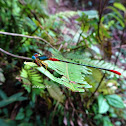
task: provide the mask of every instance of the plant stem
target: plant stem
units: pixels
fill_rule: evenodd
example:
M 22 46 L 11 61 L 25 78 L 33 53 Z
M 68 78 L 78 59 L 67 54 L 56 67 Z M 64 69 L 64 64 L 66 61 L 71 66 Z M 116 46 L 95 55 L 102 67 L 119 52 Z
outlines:
M 56 50 L 51 44 L 44 39 L 37 36 L 31 36 L 20 34 L 14 33 L 4 32 L 0 31 L 0 34 L 8 35 L 15 36 L 26 37 L 27 38 L 38 39 L 46 43 L 51 47 Z
M 97 87 L 90 97 L 89 98 L 89 99 L 94 96 L 95 92 L 96 93 L 100 86 L 105 76 L 105 72 L 101 79 Z
M 22 56 L 18 56 L 13 54 L 6 51 L 1 48 L 0 47 L 0 51 L 4 53 L 13 57 L 20 58 L 21 59 L 32 60 L 32 58 Z
M 115 65 L 116 65 L 121 51 L 121 47 L 124 41 L 124 35 L 126 26 L 125 28 L 124 26 L 123 32 L 121 36 L 121 40 L 119 48 L 119 51 L 115 61 Z
M 102 41 L 100 35 L 100 27 L 102 15 L 104 8 L 108 0 L 104 0 L 106 1 L 104 3 L 102 7 L 102 0 L 100 0 L 99 8 L 98 13 L 99 11 L 99 15 L 98 28 L 98 37 L 101 43 Z

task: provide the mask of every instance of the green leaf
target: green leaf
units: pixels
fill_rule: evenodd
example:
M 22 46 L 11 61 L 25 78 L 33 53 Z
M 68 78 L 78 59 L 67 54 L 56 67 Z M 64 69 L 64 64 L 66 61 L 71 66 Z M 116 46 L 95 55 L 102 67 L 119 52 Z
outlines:
M 113 125 L 110 120 L 109 117 L 105 116 L 104 118 L 103 116 L 103 126 L 113 126 Z
M 117 8 L 123 11 L 126 11 L 126 8 L 124 7 L 125 6 L 120 3 L 115 2 L 113 5 Z
M 123 17 L 119 11 L 115 8 L 110 6 L 109 8 L 108 6 L 108 8 L 113 10 L 117 15 L 118 16 L 123 20 Z
M 28 77 L 27 72 L 26 70 L 22 69 L 21 74 L 20 76 L 24 78 L 27 78 Z
M 19 112 L 16 117 L 15 119 L 17 120 L 21 120 L 24 119 L 25 115 L 24 116 L 24 112 Z
M 30 65 L 25 65 L 24 69 L 22 69 L 20 76 L 21 76 L 23 81 L 24 85 L 23 85 L 28 92 L 30 93 L 31 89 L 31 86 L 33 88 L 32 99 L 34 102 L 35 100 L 36 95 L 40 94 L 40 92 L 41 94 L 43 90 L 44 92 L 45 86 L 43 84 L 43 79 L 41 75 L 42 74 L 40 74 L 34 69 L 32 69 Z
M 0 96 L 2 99 L 6 99 L 7 97 L 7 96 L 1 89 L 0 92 Z
M 17 125 L 19 126 L 34 126 L 34 124 L 29 122 L 21 122 L 21 123 Z
M 24 112 L 24 108 L 20 108 L 20 109 L 15 119 L 17 120 L 21 120 L 24 119 L 25 115 Z
M 98 99 L 99 113 L 101 113 L 102 114 L 107 112 L 109 110 L 109 106 L 107 102 L 106 103 L 106 99 L 102 96 L 104 95 L 100 95 L 99 94 Z
M 101 32 L 101 36 L 105 37 L 104 36 L 107 38 L 110 38 L 110 35 L 108 31 L 105 27 L 102 27 L 100 31 Z
M 60 102 L 63 102 L 64 100 L 64 96 L 62 92 L 58 86 L 53 82 L 51 81 L 47 81 L 46 79 L 46 82 L 45 82 L 47 86 L 48 84 L 48 88 L 47 89 L 51 97 Z
M 124 29 L 125 25 L 122 19 L 121 19 L 117 16 L 111 13 L 107 15 L 111 15 L 109 16 L 114 17 L 120 24 Z
M 29 107 L 26 111 L 26 117 L 30 117 L 33 113 L 33 112 Z
M 95 114 L 95 116 L 98 112 L 98 106 L 95 102 L 95 104 L 93 104 L 92 109 Z
M 84 66 L 77 65 L 68 63 L 60 62 L 53 62 L 48 60 L 43 62 L 48 65 L 48 68 L 50 68 L 56 72 L 56 73 L 60 75 L 60 77 L 57 77 L 49 71 L 47 70 L 43 67 L 38 67 L 35 63 L 29 62 L 24 62 L 25 66 L 30 66 L 31 68 L 35 68 L 34 70 L 36 69 L 49 78 L 53 81 L 65 86 L 71 90 L 75 92 L 84 92 L 84 88 L 89 88 L 93 87 L 89 85 L 85 79 L 86 76 L 90 74 L 92 74 L 90 69 Z M 100 67 L 108 69 L 115 69 L 121 72 L 123 71 L 123 70 L 116 67 L 110 63 L 107 63 L 102 60 L 103 61 L 96 60 L 92 60 L 88 58 L 85 58 L 85 55 L 82 56 L 73 54 L 72 55 L 68 60 L 68 58 L 66 59 L 60 54 L 56 52 L 54 54 L 53 52 L 53 57 L 59 59 L 66 61 L 75 62 L 82 64 L 90 65 L 98 67 L 100 66 Z M 101 72 L 105 72 L 111 75 L 111 76 L 108 77 L 115 77 L 113 76 L 119 77 L 119 75 L 117 75 L 108 71 L 109 72 L 103 71 Z
M 24 93 L 18 93 L 16 94 L 15 94 L 1 101 L 0 102 L 0 107 L 3 107 L 16 101 L 20 101 L 28 99 L 25 97 L 20 96 Z
M 3 126 L 17 126 L 15 121 L 13 119 L 13 121 L 9 119 L 0 119 L 0 125 Z
M 109 104 L 113 106 L 113 107 L 120 108 L 124 108 L 124 104 L 120 96 L 119 96 L 115 94 L 111 95 L 109 95 L 105 96 L 105 97 Z

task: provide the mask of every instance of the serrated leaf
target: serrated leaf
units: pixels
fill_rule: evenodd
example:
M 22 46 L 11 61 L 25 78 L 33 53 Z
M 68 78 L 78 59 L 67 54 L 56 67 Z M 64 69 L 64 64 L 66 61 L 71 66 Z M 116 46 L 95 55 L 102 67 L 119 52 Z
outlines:
M 71 65 L 74 65 L 72 64 L 68 64 L 59 62 L 45 61 L 45 63 L 48 63 L 48 67 L 50 67 L 50 68 L 55 70 L 58 74 L 63 75 L 61 76 L 63 77 L 59 78 L 56 77 L 43 67 L 37 67 L 36 69 L 47 76 L 48 77 L 52 80 L 69 88 L 73 91 L 78 92 L 84 92 L 84 91 L 83 87 L 88 88 L 92 87 L 88 84 L 87 83 L 87 82 L 83 80 L 84 75 L 81 75 L 80 71 L 78 70 L 81 70 L 83 74 L 85 72 L 90 73 L 85 69 L 84 69 L 79 66 L 75 65 L 73 66 L 77 66 L 78 69 L 79 67 L 79 69 L 75 71 L 75 69 L 70 69 L 73 68 Z M 25 64 L 27 64 L 31 66 L 35 66 L 33 65 L 38 66 L 33 63 L 29 62 L 26 63 L 25 61 Z M 74 75 L 75 73 L 75 77 Z M 74 67 L 75 68 L 77 67 Z M 78 84 L 79 83 L 81 84 Z
M 27 72 L 26 70 L 22 69 L 20 76 L 24 78 L 27 78 L 28 77 Z
M 84 92 L 84 88 L 89 88 L 93 87 L 91 86 L 86 82 L 85 77 L 86 76 L 89 74 L 91 74 L 91 70 L 87 67 L 79 65 L 68 63 L 57 61 L 53 61 L 47 60 L 43 62 L 47 64 L 48 64 L 48 68 L 50 68 L 60 75 L 62 75 L 59 78 L 52 74 L 47 70 L 43 67 L 36 67 L 38 66 L 34 63 L 30 62 L 25 62 L 25 64 L 30 66 L 36 69 L 45 75 L 53 81 L 65 86 L 71 90 L 75 92 Z M 73 54 L 72 59 L 65 59 L 61 54 L 57 52 L 53 52 L 52 58 L 53 57 L 57 59 L 60 59 L 64 61 L 66 61 L 78 63 L 88 65 L 92 65 L 92 66 L 104 68 L 109 69 L 114 69 L 118 70 L 117 67 L 116 67 L 110 63 L 106 63 L 103 61 L 96 60 L 92 60 L 88 58 L 88 59 L 83 56 L 83 58 L 79 59 L 80 58 L 75 59 L 77 58 L 73 58 L 77 56 Z M 112 78 L 115 74 L 118 78 L 120 76 L 108 71 L 104 71 L 104 70 L 102 71 L 108 73 L 112 75 Z M 121 72 L 120 69 L 119 71 Z
M 119 96 L 115 94 L 111 95 L 109 95 L 105 96 L 105 97 L 109 104 L 113 106 L 113 107 L 120 108 L 124 108 L 124 104 L 120 96 Z

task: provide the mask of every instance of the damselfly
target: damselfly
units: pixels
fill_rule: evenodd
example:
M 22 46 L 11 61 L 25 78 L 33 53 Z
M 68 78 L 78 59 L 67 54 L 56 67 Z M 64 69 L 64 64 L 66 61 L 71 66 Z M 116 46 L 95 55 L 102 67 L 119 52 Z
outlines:
M 111 72 L 116 74 L 121 75 L 121 73 L 115 70 L 108 69 L 99 67 L 92 66 L 83 64 L 77 63 L 66 61 L 59 59 L 49 57 L 45 55 L 42 55 L 42 56 L 37 53 L 35 53 L 32 57 L 33 60 L 35 60 L 35 63 L 39 66 L 45 65 L 47 70 L 48 64 L 43 61 L 49 60 L 52 61 L 63 62 L 77 65 L 84 66 L 92 68 L 99 69 Z

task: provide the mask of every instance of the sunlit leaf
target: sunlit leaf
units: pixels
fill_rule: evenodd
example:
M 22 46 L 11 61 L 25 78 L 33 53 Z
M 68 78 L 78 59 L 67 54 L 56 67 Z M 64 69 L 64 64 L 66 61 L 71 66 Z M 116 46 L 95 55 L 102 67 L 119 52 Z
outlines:
M 115 2 L 113 5 L 117 8 L 123 11 L 126 11 L 126 9 L 123 4 Z
M 123 20 L 123 17 L 119 11 L 115 8 L 110 6 L 109 8 L 108 6 L 108 8 L 113 10 L 117 15 L 118 16 Z

